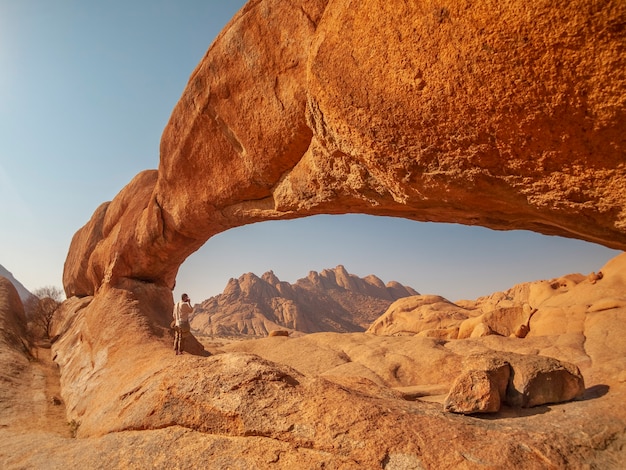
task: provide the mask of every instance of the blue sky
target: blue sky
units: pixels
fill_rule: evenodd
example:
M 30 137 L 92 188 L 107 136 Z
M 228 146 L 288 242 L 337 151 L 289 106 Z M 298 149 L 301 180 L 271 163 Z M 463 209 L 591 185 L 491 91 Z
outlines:
M 0 263 L 30 290 L 49 285 L 61 287 L 63 266 L 72 235 L 87 221 L 100 203 L 110 200 L 141 170 L 158 167 L 160 135 L 190 75 L 218 33 L 245 2 L 241 1 L 174 1 L 0 0 Z M 282 280 L 293 282 L 311 272 L 343 264 L 349 272 L 362 276 L 374 273 L 384 281 L 397 280 L 423 293 L 440 294 L 450 299 L 473 298 L 511 287 L 516 283 L 555 277 L 566 273 L 595 271 L 619 252 L 584 242 L 520 231 L 506 232 L 447 224 L 430 224 L 390 218 L 350 215 L 346 216 L 318 216 L 294 221 L 261 223 L 234 229 L 214 237 L 180 267 L 176 295 L 186 290 L 196 303 L 222 291 L 229 279 L 250 271 L 259 275 L 270 269 Z

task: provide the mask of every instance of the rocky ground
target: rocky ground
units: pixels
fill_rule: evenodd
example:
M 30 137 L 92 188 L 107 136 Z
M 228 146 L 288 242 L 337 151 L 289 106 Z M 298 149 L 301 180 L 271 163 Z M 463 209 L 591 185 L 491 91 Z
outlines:
M 169 326 L 176 275 L 183 261 L 215 234 L 250 223 L 320 214 L 363 213 L 574 237 L 618 249 L 626 248 L 625 205 L 623 44 L 626 3 L 614 1 L 601 5 L 583 0 L 564 2 L 409 2 L 397 0 L 349 2 L 250 0 L 216 39 L 192 75 L 161 137 L 159 169 L 140 172 L 113 200 L 98 207 L 89 222 L 73 236 L 62 279 L 66 294 L 51 351 L 59 370 L 61 395 L 71 427 L 40 417 L 47 403 L 45 363 L 28 361 L 15 293 L 0 286 L 1 415 L 0 466 L 7 468 L 403 468 L 529 468 L 620 469 L 625 465 L 626 263 L 623 256 L 604 266 L 602 280 L 570 275 L 455 307 L 424 303 L 407 307 L 418 317 L 391 314 L 370 334 L 313 334 L 303 338 L 278 337 L 204 348 L 198 341 L 189 342 L 187 355 L 173 356 Z M 533 359 L 542 355 L 573 364 L 585 380 L 580 400 L 557 404 L 532 397 L 537 406 L 475 416 L 445 412 L 438 397 L 468 371 L 466 359 L 478 354 L 508 358 L 514 353 Z M 510 330 L 536 308 L 527 337 L 509 337 Z M 491 393 L 502 384 L 483 369 Z M 559 388 L 549 373 L 538 390 Z M 516 367 L 509 367 L 509 385 L 518 381 Z
M 30 360 L 18 342 L 4 341 L 0 350 L 2 357 L 0 459 L 1 468 L 199 468 L 382 468 L 386 469 L 457 468 L 576 468 L 619 469 L 626 460 L 626 414 L 621 406 L 626 398 L 623 331 L 625 255 L 603 266 L 604 278 L 594 283 L 584 276 L 564 277 L 577 281 L 539 281 L 462 306 L 473 315 L 457 321 L 469 322 L 472 331 L 460 340 L 432 337 L 433 315 L 441 318 L 442 329 L 449 329 L 449 316 L 455 317 L 458 311 L 427 307 L 433 303 L 414 302 L 427 308 L 413 312 L 429 335 L 403 333 L 398 335 L 317 333 L 298 337 L 271 337 L 254 340 L 203 336 L 188 344 L 188 355 L 174 356 L 169 332 L 144 321 L 151 308 L 138 288 L 134 292 L 111 290 L 96 298 L 70 299 L 64 304 L 63 321 L 57 325 L 60 336 L 50 349 L 37 349 Z M 445 412 L 443 405 L 456 379 L 466 371 L 471 358 L 493 356 L 533 361 L 545 355 L 577 366 L 585 382 L 578 399 L 561 403 L 544 402 L 528 409 L 503 402 L 498 412 L 468 415 Z M 521 338 L 486 332 L 481 323 L 497 329 L 503 313 L 487 315 L 475 305 L 500 306 L 508 312 L 524 312 L 505 303 L 529 298 L 538 307 L 528 336 Z M 9 331 L 16 322 L 5 322 L 3 331 Z
M 100 436 L 74 439 L 75 423 L 70 423 L 64 414 L 64 405 L 55 401 L 59 391 L 59 375 L 57 366 L 49 360 L 49 349 L 38 350 L 39 360 L 26 363 L 10 385 L 10 396 L 3 395 L 0 437 L 0 461 L 2 468 L 147 468 L 389 468 L 513 468 L 619 468 L 623 462 L 624 422 L 612 417 L 616 407 L 625 397 L 624 390 L 597 383 L 588 387 L 583 400 L 559 405 L 548 405 L 530 409 L 503 408 L 498 415 L 466 417 L 442 413 L 441 405 L 448 388 L 440 386 L 399 387 L 394 390 L 380 387 L 367 380 L 338 374 L 318 383 L 320 395 L 335 402 L 329 405 L 322 399 L 317 409 L 307 411 L 321 424 L 333 445 L 320 449 L 312 442 L 290 442 L 263 436 L 232 436 L 229 431 L 198 431 L 172 423 L 160 429 L 113 432 Z M 275 338 L 259 341 L 236 341 L 214 338 L 209 344 L 222 359 L 213 364 L 234 361 L 234 357 L 219 350 L 250 349 L 278 356 L 293 339 Z M 392 448 L 405 439 L 405 445 L 381 454 L 379 465 L 369 466 L 372 460 L 365 448 L 368 444 L 367 433 L 373 441 L 378 441 L 377 424 L 382 426 Z M 299 356 L 299 368 L 308 372 L 328 364 L 328 358 L 310 356 L 311 350 L 306 347 Z M 316 352 L 339 343 L 336 335 L 312 335 L 309 341 L 320 345 Z M 362 334 L 350 335 L 348 342 L 360 342 Z M 195 362 L 192 355 L 182 358 L 185 366 Z M 247 368 L 253 367 L 259 359 L 248 358 Z M 354 412 L 340 409 L 345 406 L 356 407 L 358 419 Z M 279 426 L 276 415 L 270 427 Z M 249 387 L 248 392 L 255 393 L 257 387 Z M 298 360 L 290 353 L 290 361 Z

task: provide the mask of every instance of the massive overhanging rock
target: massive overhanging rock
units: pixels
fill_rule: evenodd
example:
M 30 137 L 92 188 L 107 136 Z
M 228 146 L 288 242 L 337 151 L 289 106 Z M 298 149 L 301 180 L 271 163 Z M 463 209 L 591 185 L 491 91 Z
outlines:
M 195 456 L 229 459 L 220 449 L 228 439 L 238 459 L 255 445 L 250 462 L 315 467 L 346 463 L 345 468 L 490 466 L 494 467 L 591 466 L 606 468 L 623 460 L 625 419 L 617 404 L 624 402 L 623 259 L 606 264 L 601 283 L 580 283 L 575 296 L 563 296 L 533 317 L 539 323 L 525 339 L 494 336 L 457 341 L 428 338 L 325 334 L 234 343 L 210 358 L 173 354 L 168 326 L 175 278 L 180 264 L 212 236 L 229 228 L 257 221 L 354 212 L 480 225 L 498 229 L 526 229 L 584 239 L 615 248 L 626 248 L 624 127 L 626 3 L 488 1 L 298 1 L 250 0 L 219 36 L 195 70 L 162 136 L 160 168 L 139 173 L 112 201 L 101 205 L 72 241 L 65 266 L 64 284 L 68 297 L 59 314 L 52 351 L 61 372 L 61 384 L 68 420 L 77 425 L 77 436 L 117 443 L 151 439 L 160 454 L 172 454 L 163 442 L 176 442 L 184 431 Z M 578 365 L 585 376 L 586 400 L 558 410 L 544 409 L 526 419 L 479 420 L 446 415 L 427 404 L 404 400 L 449 389 L 451 377 L 458 375 L 462 357 L 491 351 L 543 354 Z M 543 327 L 550 335 L 533 337 Z
M 439 2 L 388 0 L 337 1 L 311 0 L 252 0 L 233 18 L 209 49 L 193 73 L 162 135 L 159 170 L 142 172 L 109 203 L 103 204 L 73 239 L 65 265 L 64 283 L 67 296 L 91 296 L 103 286 L 122 286 L 126 280 L 144 281 L 171 289 L 180 264 L 212 236 L 230 228 L 264 220 L 294 218 L 323 213 L 362 213 L 403 217 L 421 221 L 453 222 L 502 229 L 522 229 L 583 239 L 619 249 L 626 248 L 625 88 L 626 3 L 615 0 L 599 4 L 583 0 L 553 2 L 444 0 Z

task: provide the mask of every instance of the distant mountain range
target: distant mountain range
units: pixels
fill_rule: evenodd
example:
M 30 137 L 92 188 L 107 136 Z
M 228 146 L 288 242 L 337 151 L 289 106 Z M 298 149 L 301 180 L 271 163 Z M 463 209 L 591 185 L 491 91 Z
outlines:
M 363 332 L 397 299 L 420 294 L 412 288 L 393 281 L 386 284 L 376 276 L 371 275 L 361 278 L 348 272 L 341 264 L 334 269 L 327 269 L 319 273 L 311 271 L 307 277 L 300 279 L 293 284 L 279 280 L 271 270 L 260 277 L 252 273 L 244 274 L 237 279 L 230 279 L 223 293 L 194 306 L 191 323 L 193 329 L 204 334 L 237 336 L 242 335 L 265 336 L 272 330 L 287 330 L 293 333 L 309 333 L 326 331 L 341 332 Z
M 33 294 L 26 289 L 13 275 L 13 274 L 1 265 L 0 266 L 0 276 L 7 278 L 14 286 L 16 289 L 22 302 L 24 302 L 33 295 Z

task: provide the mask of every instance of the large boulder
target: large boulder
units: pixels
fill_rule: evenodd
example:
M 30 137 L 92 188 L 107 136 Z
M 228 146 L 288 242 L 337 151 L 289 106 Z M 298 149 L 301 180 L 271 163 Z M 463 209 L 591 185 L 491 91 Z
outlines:
M 496 375 L 490 371 L 480 370 L 470 370 L 459 376 L 453 385 L 444 403 L 444 410 L 456 413 L 468 414 L 481 413 L 494 413 L 499 411 L 502 403 L 502 396 L 499 390 L 501 383 Z
M 465 320 L 476 315 L 474 312 L 459 306 L 439 296 L 433 295 L 419 295 L 399 299 L 392 304 L 383 315 L 370 325 L 367 332 L 378 335 L 408 335 L 422 333 L 429 333 L 433 330 L 444 330 L 449 335 L 449 328 L 455 328 L 457 332 L 459 325 Z
M 502 402 L 512 406 L 525 408 L 548 404 L 565 402 L 582 397 L 585 391 L 584 380 L 578 368 L 573 364 L 542 356 L 495 353 L 491 353 L 467 358 L 464 372 L 457 377 L 444 403 L 444 409 L 451 412 L 468 414 L 477 413 L 491 413 L 499 411 Z
M 558 403 L 582 397 L 585 391 L 584 380 L 577 366 L 550 358 L 539 356 L 524 356 L 520 358 L 514 356 L 509 359 L 511 361 L 512 373 L 507 390 L 506 402 L 513 406 L 530 407 L 553 403 Z

